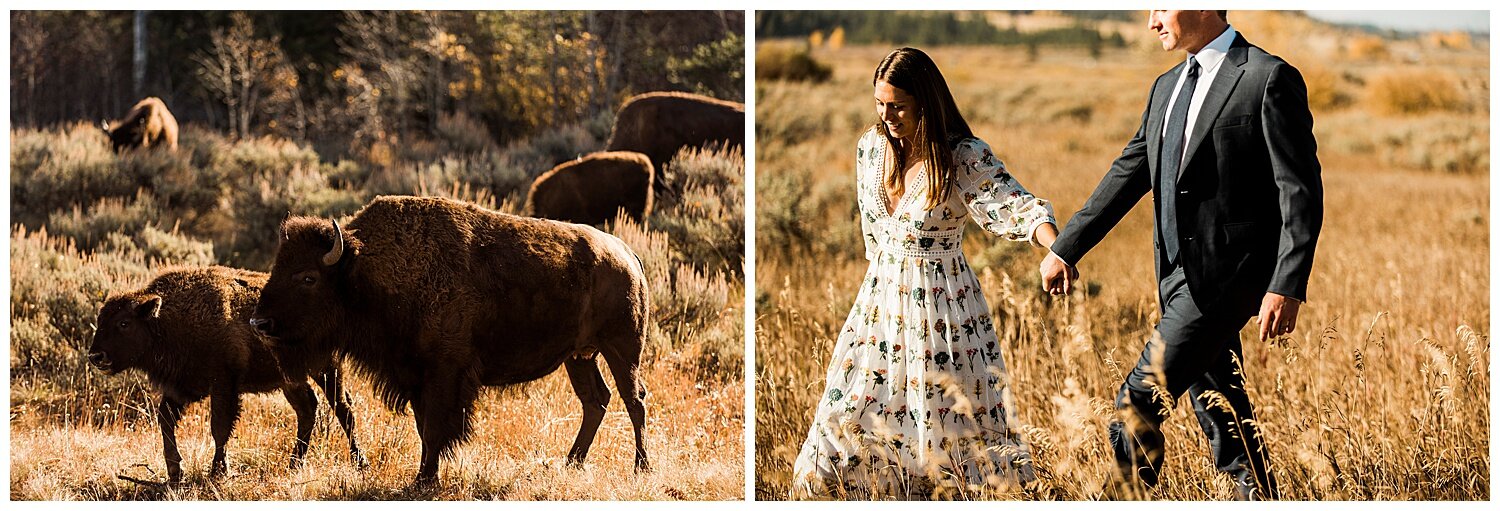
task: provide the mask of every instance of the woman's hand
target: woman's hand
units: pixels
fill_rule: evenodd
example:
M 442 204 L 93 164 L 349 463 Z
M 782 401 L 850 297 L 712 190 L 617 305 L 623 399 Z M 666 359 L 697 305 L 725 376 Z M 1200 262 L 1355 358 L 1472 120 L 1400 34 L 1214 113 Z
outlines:
M 1048 222 L 1037 227 L 1033 235 L 1039 245 L 1050 250 L 1050 248 L 1057 237 L 1059 233 L 1054 223 Z

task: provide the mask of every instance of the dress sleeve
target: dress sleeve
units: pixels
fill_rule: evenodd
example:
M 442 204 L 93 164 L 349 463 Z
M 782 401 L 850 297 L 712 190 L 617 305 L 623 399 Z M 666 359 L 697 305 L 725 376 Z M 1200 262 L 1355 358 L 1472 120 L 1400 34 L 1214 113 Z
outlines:
M 977 224 L 984 229 L 1009 240 L 1036 242 L 1033 236 L 1036 229 L 1046 223 L 1056 223 L 1049 201 L 1035 197 L 1010 175 L 1001 161 L 995 157 L 989 145 L 979 139 L 969 139 L 961 142 L 955 150 L 955 187 L 962 201 Z
M 872 141 L 871 133 L 867 132 L 860 140 L 858 144 L 856 159 L 856 181 L 857 207 L 866 259 L 873 261 L 877 253 L 877 242 L 875 238 L 874 219 L 872 215 L 872 206 L 879 206 L 871 202 L 873 198 L 871 187 L 873 180 L 869 174 L 873 169 L 868 165 L 875 160 L 875 147 Z

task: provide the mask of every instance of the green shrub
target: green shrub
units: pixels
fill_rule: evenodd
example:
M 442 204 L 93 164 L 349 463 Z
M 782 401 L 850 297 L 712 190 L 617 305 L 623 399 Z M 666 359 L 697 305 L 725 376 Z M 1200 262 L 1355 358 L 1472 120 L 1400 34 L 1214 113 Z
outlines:
M 169 265 L 206 266 L 216 264 L 212 243 L 191 238 L 177 231 L 165 232 L 152 225 L 146 225 L 136 236 L 133 241 L 145 260 L 158 264 Z
M 731 279 L 717 271 L 704 272 L 681 262 L 682 254 L 675 249 L 670 240 L 674 238 L 664 231 L 654 230 L 623 215 L 610 224 L 609 231 L 629 245 L 642 261 L 651 303 L 651 319 L 654 327 L 648 337 L 647 356 L 653 358 L 662 353 L 683 357 L 698 378 L 729 379 L 741 374 L 744 362 L 742 329 L 734 300 L 739 299 L 732 290 L 741 289 L 742 278 Z
M 96 126 L 85 123 L 77 123 L 60 130 L 15 130 L 12 135 L 11 171 L 12 187 L 11 192 L 14 220 L 33 227 L 39 226 L 53 211 L 96 201 L 103 197 L 130 197 L 143 182 L 140 176 L 128 173 L 107 145 L 106 139 Z
M 559 164 L 603 149 L 607 135 L 601 137 L 585 123 L 562 126 L 540 135 L 509 144 L 502 151 L 506 160 L 532 178 L 549 170 Z
M 730 33 L 723 39 L 698 45 L 694 48 L 691 57 L 670 57 L 667 62 L 668 81 L 696 93 L 733 101 L 743 101 L 744 93 L 743 85 L 744 69 L 744 39 L 736 34 Z
M 863 258 L 864 244 L 858 221 L 858 207 L 852 173 L 828 178 L 813 187 L 808 171 L 800 168 L 757 173 L 757 247 L 773 247 L 760 252 L 764 254 L 825 254 L 838 257 Z
M 763 45 L 757 49 L 756 62 L 756 80 L 801 81 L 819 83 L 827 81 L 832 75 L 831 67 L 816 60 L 804 49 L 792 49 L 776 46 Z
M 493 148 L 495 144 L 489 130 L 478 120 L 460 111 L 450 114 L 442 114 L 438 117 L 434 131 L 443 146 L 451 152 L 468 153 L 474 153 Z
M 45 232 L 29 232 L 23 227 L 13 229 L 11 237 L 11 359 L 12 405 L 43 409 L 43 413 L 73 414 L 73 418 L 89 422 L 85 412 L 100 409 L 101 405 L 148 401 L 150 392 L 143 375 L 134 373 L 105 377 L 87 364 L 86 357 L 99 307 L 109 294 L 144 285 L 153 273 L 139 256 L 115 253 L 83 254 L 68 239 L 52 238 Z
M 232 231 L 219 233 L 212 239 L 224 262 L 228 265 L 262 270 L 267 269 L 276 248 L 281 221 L 289 215 L 300 215 L 330 218 L 345 216 L 355 212 L 371 197 L 362 192 L 328 187 L 328 180 L 317 167 L 298 170 L 287 175 L 261 174 L 248 178 L 253 185 L 247 190 L 237 192 L 229 198 L 232 215 Z
M 113 197 L 100 199 L 86 209 L 76 205 L 66 212 L 56 211 L 49 216 L 47 224 L 54 238 L 65 238 L 71 240 L 80 249 L 91 250 L 99 243 L 105 240 L 108 235 L 121 232 L 135 233 L 161 216 L 161 211 L 154 196 L 142 190 L 131 200 Z
M 1427 72 L 1415 73 L 1399 73 L 1393 72 L 1377 76 L 1370 83 L 1367 90 L 1368 99 L 1375 110 L 1388 114 L 1418 114 L 1430 111 L 1464 111 L 1468 106 L 1455 79 L 1448 74 Z
M 682 190 L 679 197 L 664 196 L 649 219 L 651 228 L 665 232 L 674 243 L 674 248 L 682 257 L 679 263 L 696 266 L 706 272 L 722 272 L 743 279 L 744 229 L 744 155 L 737 149 L 703 150 L 688 148 L 679 152 L 669 164 L 675 174 L 672 188 Z
M 214 152 L 209 163 L 216 173 L 233 182 L 239 182 L 247 177 L 260 176 L 288 176 L 298 171 L 317 170 L 320 165 L 320 157 L 308 146 L 302 146 L 288 140 L 271 137 L 263 137 L 256 139 L 246 140 L 234 143 L 223 149 Z

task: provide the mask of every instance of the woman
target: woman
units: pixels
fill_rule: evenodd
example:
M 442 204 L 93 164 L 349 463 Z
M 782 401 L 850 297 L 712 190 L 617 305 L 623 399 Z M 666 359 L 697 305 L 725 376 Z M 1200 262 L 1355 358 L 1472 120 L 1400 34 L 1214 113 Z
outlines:
M 926 53 L 903 47 L 884 57 L 873 79 L 878 122 L 860 138 L 856 163 L 858 198 L 866 258 L 871 262 L 851 312 L 840 333 L 813 423 L 795 464 L 793 496 L 816 496 L 849 492 L 871 496 L 918 496 L 934 487 L 1024 483 L 1034 478 L 1028 452 L 1011 426 L 1003 362 L 989 308 L 960 249 L 966 219 L 1003 238 L 1049 246 L 1058 233 L 1048 203 L 1029 194 L 1008 173 L 986 143 L 975 138 L 957 108 L 941 73 Z

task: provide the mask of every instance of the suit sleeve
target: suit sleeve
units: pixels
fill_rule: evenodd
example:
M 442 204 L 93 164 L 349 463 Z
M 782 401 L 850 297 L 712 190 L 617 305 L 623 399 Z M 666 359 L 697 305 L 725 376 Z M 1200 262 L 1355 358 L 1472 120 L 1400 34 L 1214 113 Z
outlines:
M 1267 291 L 1304 301 L 1323 215 L 1323 191 L 1312 117 L 1308 107 L 1306 87 L 1300 73 L 1289 64 L 1281 63 L 1271 70 L 1262 104 L 1263 130 L 1278 196 L 1281 221 L 1275 269 Z
M 1123 149 L 1083 207 L 1069 221 L 1050 249 L 1070 265 L 1076 265 L 1083 256 L 1103 239 L 1106 234 L 1115 226 L 1152 187 L 1147 155 L 1147 120 L 1151 107 L 1149 98 L 1154 97 L 1155 87 L 1161 84 L 1154 85 L 1141 118 L 1141 123 L 1136 133 Z

